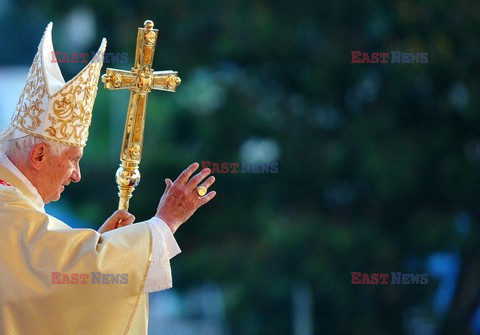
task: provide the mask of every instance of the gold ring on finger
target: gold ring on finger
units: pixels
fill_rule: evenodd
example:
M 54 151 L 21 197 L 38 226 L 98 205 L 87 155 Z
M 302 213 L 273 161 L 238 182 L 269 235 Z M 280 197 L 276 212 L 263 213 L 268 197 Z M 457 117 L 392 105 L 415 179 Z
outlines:
M 207 192 L 207 187 L 206 187 L 202 185 L 196 187 L 197 194 L 201 197 L 205 196 L 205 195 Z

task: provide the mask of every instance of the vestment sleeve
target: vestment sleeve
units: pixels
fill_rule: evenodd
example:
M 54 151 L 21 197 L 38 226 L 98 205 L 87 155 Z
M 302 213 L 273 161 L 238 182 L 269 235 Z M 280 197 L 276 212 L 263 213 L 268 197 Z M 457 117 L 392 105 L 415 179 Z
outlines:
M 147 221 L 152 233 L 152 260 L 148 272 L 144 292 L 148 293 L 167 289 L 172 287 L 172 277 L 170 263 L 170 259 L 180 253 L 181 251 L 170 229 L 163 220 L 162 220 L 154 216 L 151 220 Z

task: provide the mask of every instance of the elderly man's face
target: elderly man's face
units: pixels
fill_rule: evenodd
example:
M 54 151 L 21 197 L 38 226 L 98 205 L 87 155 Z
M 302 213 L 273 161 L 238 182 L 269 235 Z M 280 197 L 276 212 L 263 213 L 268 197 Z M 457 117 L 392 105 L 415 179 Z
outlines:
M 69 147 L 69 149 L 64 152 L 59 156 L 54 156 L 49 148 L 47 148 L 45 165 L 42 169 L 42 177 L 36 186 L 45 203 L 59 200 L 61 194 L 65 188 L 65 186 L 70 184 L 70 182 L 79 182 L 81 178 L 79 163 L 83 153 L 83 148 Z

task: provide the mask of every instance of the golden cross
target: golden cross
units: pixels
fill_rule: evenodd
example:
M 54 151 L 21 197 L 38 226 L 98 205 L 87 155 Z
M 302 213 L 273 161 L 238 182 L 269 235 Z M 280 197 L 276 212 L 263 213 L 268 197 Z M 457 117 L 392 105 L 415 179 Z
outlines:
M 176 87 L 182 82 L 175 71 L 155 71 L 151 68 L 159 29 L 153 29 L 154 24 L 150 19 L 144 22 L 144 28 L 138 28 L 135 61 L 134 65 L 130 71 L 107 68 L 106 73 L 101 77 L 105 88 L 113 90 L 122 89 L 127 89 L 131 91 L 121 152 L 120 157 L 121 163 L 116 173 L 116 180 L 119 191 L 119 209 L 128 210 L 129 201 L 135 188 L 140 181 L 140 173 L 138 168 L 140 163 L 142 152 L 147 98 L 152 89 L 175 92 Z

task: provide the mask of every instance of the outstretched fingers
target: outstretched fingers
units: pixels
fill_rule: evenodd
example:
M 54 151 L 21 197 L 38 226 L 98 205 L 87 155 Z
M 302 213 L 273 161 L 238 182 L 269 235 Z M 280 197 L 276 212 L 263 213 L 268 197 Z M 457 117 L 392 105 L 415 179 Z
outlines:
M 207 168 L 204 169 L 193 177 L 188 181 L 187 188 L 193 189 L 197 187 L 201 181 L 207 177 L 211 172 L 211 170 Z M 205 185 L 207 188 L 209 187 Z
M 216 194 L 216 192 L 214 191 L 212 191 L 207 194 L 199 199 L 199 206 L 197 207 L 200 207 L 204 205 L 214 198 Z
M 207 177 L 211 172 L 209 168 L 204 169 L 194 176 L 192 176 L 195 171 L 199 167 L 199 163 L 193 163 L 181 173 L 173 183 L 169 178 L 165 180 L 166 186 L 165 191 L 160 200 L 157 210 L 156 216 L 165 221 L 173 233 L 188 219 L 189 219 L 197 209 L 212 200 L 216 196 L 216 191 L 211 191 L 201 197 L 200 194 L 204 194 L 205 189 L 196 189 L 200 186 L 207 189 L 216 181 L 214 176 Z
M 201 186 L 205 186 L 207 189 L 211 186 L 212 186 L 215 181 L 215 177 L 214 176 L 210 176 L 209 178 L 204 181 L 201 185 Z
M 175 181 L 174 183 L 178 183 L 182 185 L 185 185 L 194 172 L 198 169 L 199 165 L 199 164 L 195 162 L 185 169 L 178 177 Z

